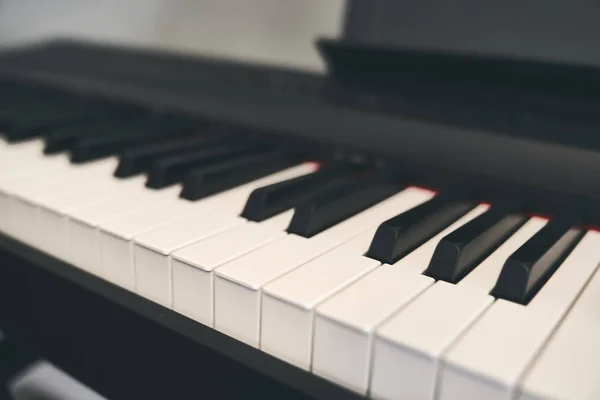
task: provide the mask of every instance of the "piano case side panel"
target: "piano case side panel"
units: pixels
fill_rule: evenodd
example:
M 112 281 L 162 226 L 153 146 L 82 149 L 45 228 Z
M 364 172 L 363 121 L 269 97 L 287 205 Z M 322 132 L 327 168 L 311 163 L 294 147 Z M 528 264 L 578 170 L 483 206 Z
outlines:
M 162 307 L 44 255 L 21 244 L 0 236 L 0 328 L 31 346 L 34 353 L 48 360 L 78 380 L 112 400 L 119 399 L 222 398 L 232 399 L 259 398 L 263 399 L 360 398 L 343 389 L 308 374 Z M 222 354 L 225 348 L 230 354 Z

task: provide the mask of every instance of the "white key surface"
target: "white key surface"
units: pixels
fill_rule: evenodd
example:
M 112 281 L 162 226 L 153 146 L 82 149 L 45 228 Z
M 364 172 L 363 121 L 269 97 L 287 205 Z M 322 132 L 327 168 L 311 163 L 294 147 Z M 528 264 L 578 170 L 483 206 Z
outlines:
M 44 208 L 53 212 L 66 215 L 73 210 L 92 206 L 112 199 L 124 197 L 141 193 L 145 190 L 144 185 L 146 180 L 146 176 L 141 176 L 124 179 L 119 179 L 105 180 L 98 182 L 91 182 L 74 190 L 68 192 L 56 193 L 39 201 L 39 205 Z
M 5 138 L 0 138 L 1 147 L 0 149 L 2 157 L 0 160 L 0 165 L 14 165 L 14 160 L 21 160 L 25 158 L 29 159 L 42 153 L 45 145 L 43 140 L 39 139 L 35 139 L 18 143 L 8 143 Z
M 600 382 L 598 378 L 598 369 L 600 365 L 600 343 L 598 339 L 600 335 L 600 271 L 596 270 L 595 274 L 567 315 L 564 321 L 559 327 L 525 376 L 520 385 L 520 400 L 592 400 L 600 398 Z M 591 263 L 600 261 L 598 255 L 600 247 L 600 234 L 593 234 L 594 238 L 589 240 L 595 243 L 594 249 L 588 256 L 586 261 Z
M 430 192 L 416 188 L 409 188 L 369 209 L 350 218 L 345 221 L 310 238 L 305 238 L 295 235 L 288 235 L 254 251 L 217 268 L 214 283 L 214 325 L 216 329 L 255 347 L 259 347 L 261 288 L 270 282 L 332 249 L 355 236 L 390 217 L 415 206 L 429 199 L 434 195 Z
M 78 208 L 68 213 L 68 230 L 69 240 L 67 257 L 70 262 L 88 271 L 98 275 L 102 275 L 102 264 L 99 224 L 121 216 L 136 212 L 137 210 L 152 208 L 161 203 L 164 208 L 179 201 L 178 195 L 181 189 L 179 185 L 157 191 L 146 189 L 140 193 L 120 198 L 118 197 L 82 208 Z
M 158 302 L 170 308 L 172 307 L 172 281 L 171 252 L 194 242 L 240 225 L 247 222 L 243 218 L 236 216 L 227 216 L 216 214 L 209 214 L 185 219 L 176 224 L 170 224 L 166 227 L 143 234 L 136 238 L 133 244 L 134 248 L 134 267 L 135 289 L 137 293 L 145 297 Z M 104 268 L 105 274 L 110 266 L 105 264 Z M 107 278 L 110 279 L 110 275 L 106 274 Z
M 139 193 L 133 194 L 124 198 L 116 198 L 74 210 L 69 213 L 70 218 L 94 227 L 98 226 L 99 224 L 128 214 L 137 212 L 143 209 L 153 208 L 162 205 L 166 207 L 170 206 L 172 202 L 181 200 L 178 197 L 181 190 L 181 185 L 176 185 L 160 190 L 154 190 L 145 188 Z
M 288 225 L 294 212 L 291 210 L 259 223 L 249 222 L 215 235 L 173 252 L 172 257 L 173 289 L 173 309 L 178 312 L 209 326 L 213 325 L 214 270 L 220 266 L 286 235 L 285 229 Z
M 488 296 L 506 257 L 546 223 L 534 216 L 515 235 L 456 285 L 437 281 L 423 275 L 438 242 L 449 233 L 484 212 L 489 206 L 480 205 L 393 266 L 364 257 L 377 223 L 428 200 L 433 194 L 414 187 L 308 239 L 285 233 L 292 211 L 256 224 L 237 217 L 252 189 L 314 171 L 314 165 L 302 165 L 196 202 L 179 199 L 180 186 L 157 191 L 142 187 L 145 177 L 123 180 L 111 177 L 117 162 L 114 158 L 78 165 L 70 164 L 66 155 L 45 156 L 41 139 L 12 145 L 0 138 L 0 166 L 7 168 L 0 178 L 0 229 L 47 253 L 66 260 L 178 312 L 359 393 L 377 398 L 443 399 L 596 399 L 600 392 L 594 373 L 600 351 L 596 338 L 600 332 L 597 314 L 600 297 L 599 247 L 600 233 L 590 231 L 527 307 Z M 19 161 L 24 168 L 9 169 Z
M 60 174 L 68 172 L 69 161 L 66 155 L 55 155 L 46 158 L 48 160 L 24 160 L 19 158 L 6 165 L 2 175 L 0 177 L 0 184 L 2 187 L 17 184 L 23 184 L 23 182 L 36 182 Z M 14 165 L 23 163 L 26 162 L 26 164 L 14 169 Z M 2 188 L 2 191 L 7 190 Z
M 331 251 L 305 264 L 282 277 L 264 286 L 262 298 L 262 311 L 260 345 L 261 350 L 280 358 L 304 369 L 310 369 L 311 364 L 314 317 L 314 307 L 319 303 L 380 265 L 380 261 L 364 257 L 375 232 L 376 228 L 362 234 Z
M 456 285 L 439 281 L 408 305 L 393 316 L 377 330 L 374 347 L 371 393 L 376 398 L 391 398 L 432 399 L 435 393 L 439 370 L 439 363 L 444 352 L 462 332 L 470 326 L 493 302 L 493 298 L 488 295 L 494 285 L 506 259 L 545 225 L 547 221 L 543 219 L 534 217 L 527 222 L 495 251 Z M 401 368 L 391 368 L 395 365 Z
M 148 279 L 155 276 L 159 269 L 158 264 L 167 266 L 160 269 L 161 273 L 167 272 L 171 280 L 171 264 L 169 256 L 172 251 L 236 226 L 244 222 L 238 215 L 242 210 L 246 200 L 252 191 L 259 187 L 314 172 L 315 167 L 312 163 L 305 163 L 267 176 L 214 195 L 195 201 L 179 199 L 168 206 L 161 205 L 102 223 L 100 227 L 100 243 L 103 275 L 110 281 L 131 290 L 136 290 L 145 296 L 154 300 L 161 298 L 161 304 L 170 306 L 172 302 L 172 287 L 166 292 L 163 284 L 160 289 L 161 294 L 157 295 L 158 286 Z M 144 255 L 144 265 L 140 262 L 139 268 L 135 263 L 133 239 L 138 238 L 138 245 L 158 253 L 152 257 L 147 251 L 135 250 Z M 136 271 L 142 268 L 139 277 Z M 148 260 L 156 261 L 145 265 Z M 150 287 L 146 287 L 145 282 L 150 283 Z
M 363 395 L 367 393 L 371 358 L 373 333 L 376 328 L 396 311 L 407 304 L 433 283 L 433 279 L 421 274 L 428 266 L 436 246 L 443 237 L 485 212 L 490 206 L 479 205 L 461 218 L 392 266 L 385 264 L 367 275 L 324 302 L 316 308 L 312 371 L 317 374 L 353 390 Z
M 107 178 L 112 179 L 111 175 L 117 164 L 117 159 L 113 158 L 109 158 L 87 164 L 88 163 L 72 168 L 70 173 L 56 173 L 53 170 L 50 176 L 32 180 L 30 184 L 17 185 L 6 189 L 5 193 L 25 199 L 33 201 L 38 197 L 59 192 L 63 188 L 67 188 L 73 185 L 89 182 L 90 179 L 103 179 Z
M 76 189 L 71 190 L 46 197 L 37 201 L 37 225 L 39 233 L 37 243 L 30 243 L 56 257 L 69 261 L 69 214 L 77 210 L 103 203 L 125 198 L 148 190 L 144 188 L 145 176 L 125 179 L 116 179 L 97 182 L 90 182 L 84 185 L 78 185 Z
M 82 170 L 78 174 L 65 175 L 71 179 L 64 179 L 59 181 L 53 180 L 46 181 L 41 184 L 30 186 L 14 191 L 11 198 L 6 205 L 9 216 L 6 230 L 12 235 L 35 247 L 45 250 L 50 250 L 58 243 L 53 240 L 59 236 L 53 237 L 52 232 L 44 229 L 52 227 L 44 225 L 48 218 L 42 221 L 44 206 L 52 208 L 51 200 L 57 197 L 68 200 L 71 204 L 75 203 L 78 197 L 89 197 L 87 191 L 104 188 L 115 178 L 95 179 L 99 175 L 108 175 L 105 173 L 115 167 L 115 159 L 108 159 L 94 164 L 92 169 Z M 38 229 L 30 229 L 33 225 Z M 95 197 L 100 196 L 97 191 Z M 62 253 L 62 250 L 57 250 Z
M 558 326 L 600 263 L 600 254 L 598 250 L 598 232 L 588 232 L 563 263 L 531 301 L 525 306 L 500 299 L 495 302 L 485 314 L 469 329 L 463 334 L 452 348 L 445 356 L 441 373 L 440 396 L 441 400 L 449 400 L 469 398 L 508 399 L 517 395 L 519 380 L 533 362 L 553 332 Z

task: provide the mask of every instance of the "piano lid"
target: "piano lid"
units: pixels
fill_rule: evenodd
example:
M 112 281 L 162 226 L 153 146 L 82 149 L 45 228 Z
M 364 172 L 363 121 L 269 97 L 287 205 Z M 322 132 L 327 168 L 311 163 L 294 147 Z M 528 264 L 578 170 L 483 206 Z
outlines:
M 600 2 L 584 0 L 565 1 L 561 0 L 497 1 L 456 0 L 451 2 L 440 0 L 403 1 L 393 0 L 348 0 L 343 36 L 348 41 L 372 47 L 381 47 L 447 54 L 474 55 L 497 58 L 596 67 L 600 67 L 600 49 L 597 45 L 597 39 L 600 35 Z
M 97 96 L 103 96 L 204 117 L 208 119 L 310 140 L 345 150 L 402 161 L 420 167 L 476 174 L 486 179 L 496 179 L 600 199 L 600 147 L 598 101 L 598 67 L 590 64 L 544 59 L 536 54 L 529 59 L 510 58 L 497 52 L 483 55 L 454 48 L 446 50 L 402 47 L 398 36 L 382 37 L 375 22 L 366 23 L 363 37 L 353 31 L 354 15 L 372 2 L 376 14 L 364 13 L 367 20 L 383 15 L 382 23 L 390 28 L 394 20 L 386 15 L 385 2 L 348 1 L 348 20 L 341 41 L 321 41 L 320 48 L 327 62 L 329 75 L 325 76 L 258 65 L 251 65 L 143 50 L 69 41 L 53 42 L 0 55 L 0 74 L 5 78 L 48 84 Z

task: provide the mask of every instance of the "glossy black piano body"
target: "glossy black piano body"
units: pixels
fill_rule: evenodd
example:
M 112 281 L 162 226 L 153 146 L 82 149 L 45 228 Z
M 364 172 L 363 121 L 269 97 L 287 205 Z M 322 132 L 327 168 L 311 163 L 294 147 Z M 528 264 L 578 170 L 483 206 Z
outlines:
M 531 212 L 548 216 L 567 206 L 578 208 L 583 224 L 600 227 L 600 213 L 596 207 L 600 192 L 600 140 L 597 132 L 600 103 L 600 71 L 594 67 L 422 51 L 375 48 L 354 42 L 323 40 L 318 45 L 328 63 L 330 75 L 322 76 L 294 71 L 64 40 L 6 51 L 0 57 L 0 80 L 60 89 L 80 95 L 134 104 L 222 124 L 282 136 L 313 149 L 319 157 L 424 171 L 443 171 L 444 177 L 467 177 L 491 193 L 506 192 L 527 198 Z M 50 257 L 4 235 L 0 239 L 0 321 L 8 334 L 20 336 L 37 353 L 110 398 L 180 398 L 193 394 L 213 398 L 361 398 L 354 393 L 301 370 L 129 292 Z

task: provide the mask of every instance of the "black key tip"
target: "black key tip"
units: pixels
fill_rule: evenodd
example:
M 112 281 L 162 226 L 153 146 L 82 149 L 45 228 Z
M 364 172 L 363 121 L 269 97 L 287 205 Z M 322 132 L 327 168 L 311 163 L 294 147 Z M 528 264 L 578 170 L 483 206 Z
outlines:
M 496 283 L 490 294 L 495 297 L 525 305 L 530 302 L 557 270 L 582 238 L 585 232 L 577 227 L 564 232 L 565 226 L 552 221 L 508 258 L 503 267 Z
M 141 168 L 137 168 L 135 163 L 121 158 L 121 159 L 113 175 L 118 178 L 125 178 L 133 176 L 138 174 L 142 172 Z
M 378 260 L 383 263 L 393 264 L 395 261 L 395 251 L 394 253 L 395 244 L 398 238 L 398 234 L 397 230 L 387 225 L 383 224 L 378 227 L 378 228 L 366 254 L 367 257 Z

